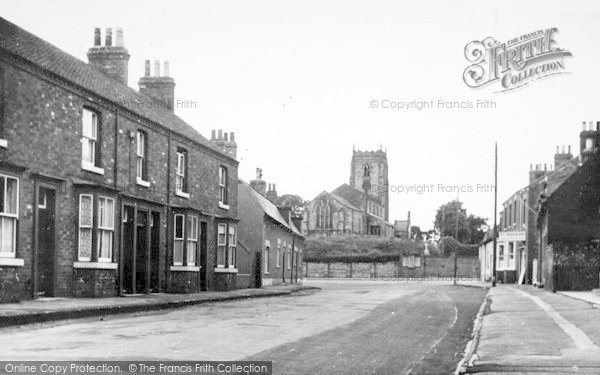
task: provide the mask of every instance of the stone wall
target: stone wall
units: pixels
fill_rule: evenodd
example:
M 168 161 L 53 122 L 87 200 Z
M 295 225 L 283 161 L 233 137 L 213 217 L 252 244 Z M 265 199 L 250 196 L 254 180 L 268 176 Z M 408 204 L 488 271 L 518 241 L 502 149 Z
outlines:
M 331 263 L 327 263 L 305 262 L 303 266 L 303 276 L 307 278 L 369 278 L 373 279 L 380 278 L 452 278 L 454 275 L 454 258 L 450 257 L 444 258 L 423 258 L 421 266 L 412 268 L 401 266 L 396 262 L 369 263 L 365 262 L 351 263 L 343 263 L 339 262 Z M 478 279 L 480 273 L 478 257 L 459 257 L 457 260 L 457 277 L 461 278 Z

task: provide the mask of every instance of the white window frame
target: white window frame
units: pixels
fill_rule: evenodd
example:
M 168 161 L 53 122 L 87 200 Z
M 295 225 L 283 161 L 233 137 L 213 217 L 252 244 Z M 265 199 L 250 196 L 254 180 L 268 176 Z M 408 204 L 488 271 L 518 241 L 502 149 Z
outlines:
M 230 224 L 228 227 L 228 247 L 227 258 L 228 268 L 236 268 L 237 256 L 237 230 L 236 226 Z
M 98 262 L 112 262 L 114 243 L 115 202 L 113 198 L 102 196 L 98 196 L 97 222 L 96 239 L 97 239 L 96 244 L 97 254 L 98 258 Z M 110 234 L 109 257 L 101 257 L 102 253 L 101 251 L 102 237 L 103 232 L 107 232 Z M 107 203 L 112 201 L 112 216 L 109 211 L 109 225 L 103 225 L 101 218 L 102 210 L 102 201 L 104 202 L 104 206 L 105 210 L 108 206 Z
M 515 265 L 515 253 L 516 253 L 515 249 L 516 247 L 514 242 L 510 242 L 508 243 L 507 260 L 507 268 L 512 269 L 514 269 Z
M 227 223 L 218 223 L 217 226 L 217 268 L 226 268 L 225 261 L 226 263 L 227 241 Z M 223 242 L 220 242 L 221 234 L 223 234 L 222 239 L 223 237 Z M 220 252 L 223 255 L 219 256 Z
M 185 250 L 185 231 L 186 223 L 184 214 L 174 214 L 173 219 L 174 226 L 173 229 L 173 266 L 183 266 L 183 253 Z M 175 246 L 179 241 L 181 244 L 181 260 L 176 259 Z M 181 220 L 181 235 L 179 238 L 177 235 L 177 220 L 180 216 Z
M 92 252 L 93 248 L 93 224 L 94 202 L 94 198 L 93 194 L 79 194 L 78 220 L 79 225 L 78 230 L 78 261 L 83 262 L 87 262 L 91 261 Z M 88 230 L 90 234 L 90 240 L 89 257 L 85 256 L 81 256 L 82 242 L 81 237 L 82 230 Z M 81 212 L 82 204 L 82 200 L 85 198 L 89 198 L 91 203 L 91 207 L 89 215 L 90 224 L 83 224 L 82 221 L 82 210 Z
M 147 162 L 148 164 L 147 155 L 148 155 L 146 147 L 147 139 L 147 133 L 141 130 L 138 130 L 136 136 L 136 183 L 142 186 L 149 187 L 148 177 L 147 175 L 148 171 Z M 146 176 L 144 176 L 144 169 L 146 172 Z
M 279 242 L 277 246 L 276 257 L 276 267 L 279 268 L 281 267 L 281 247 Z
M 263 260 L 264 266 L 264 274 L 269 274 L 269 258 L 270 248 L 270 244 L 268 241 L 265 245 L 264 251 L 263 256 L 264 254 L 264 262 Z
M 186 151 L 181 150 L 177 152 L 176 178 L 176 193 L 181 195 L 185 195 L 189 193 L 186 190 L 186 173 L 187 155 Z
M 82 127 L 81 150 L 81 163 L 82 169 L 99 174 L 104 174 L 104 170 L 98 166 L 98 160 L 96 160 L 96 151 L 98 146 L 99 136 L 98 138 L 99 130 L 99 115 L 94 111 L 87 108 L 83 108 L 82 113 Z M 86 143 L 89 145 L 91 156 L 91 161 L 86 159 L 85 151 Z M 90 129 L 87 128 L 86 118 L 87 118 L 86 114 L 89 114 L 92 120 Z
M 229 208 L 228 201 L 229 203 L 228 190 L 228 172 L 227 168 L 223 166 L 219 166 L 219 206 L 222 208 L 227 209 Z
M 16 183 L 16 192 L 15 213 L 0 212 L 0 230 L 2 229 L 4 221 L 14 221 L 12 232 L 13 230 L 12 237 L 13 240 L 11 252 L 3 252 L 2 250 L 4 247 L 2 243 L 3 237 L 0 232 L 0 258 L 16 258 L 16 238 L 17 234 L 16 229 L 18 225 L 19 201 L 19 179 L 15 177 L 7 175 L 0 174 L 0 178 L 4 180 L 4 190 L 0 194 L 3 194 L 3 201 L 6 202 L 8 190 L 7 180 L 14 180 Z M 6 204 L 3 205 L 6 207 Z
M 196 258 L 198 253 L 198 239 L 199 235 L 198 216 L 188 215 L 185 223 L 190 225 L 189 230 L 187 234 L 187 239 L 186 248 L 187 258 L 186 262 L 187 266 L 195 266 L 196 262 Z M 193 253 L 190 251 L 193 247 Z

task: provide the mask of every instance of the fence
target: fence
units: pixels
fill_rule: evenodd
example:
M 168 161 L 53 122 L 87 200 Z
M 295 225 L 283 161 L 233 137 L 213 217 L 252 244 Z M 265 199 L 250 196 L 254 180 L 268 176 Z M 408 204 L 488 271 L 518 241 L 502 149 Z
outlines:
M 418 267 L 413 264 L 409 267 L 397 262 L 357 262 L 353 263 L 347 262 L 305 262 L 303 266 L 304 267 L 303 274 L 306 278 L 418 278 L 442 278 L 446 279 L 454 277 L 454 257 L 425 257 Z M 479 279 L 480 275 L 478 257 L 458 257 L 456 260 L 456 277 L 464 279 Z
M 553 271 L 553 290 L 573 291 L 592 290 L 600 287 L 600 266 L 566 265 L 555 265 Z

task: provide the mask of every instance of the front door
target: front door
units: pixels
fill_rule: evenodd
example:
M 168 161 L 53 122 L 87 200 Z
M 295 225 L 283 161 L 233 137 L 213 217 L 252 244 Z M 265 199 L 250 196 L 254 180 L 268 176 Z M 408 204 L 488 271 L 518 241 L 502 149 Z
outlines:
M 159 291 L 159 285 L 160 215 L 158 212 L 142 209 L 132 206 L 125 205 L 123 209 L 123 260 L 122 289 L 124 293 L 146 293 Z
M 201 222 L 200 227 L 201 232 L 200 233 L 200 290 L 205 291 L 207 290 L 206 270 L 207 266 L 207 222 Z
M 148 263 L 149 259 L 148 224 L 148 212 L 146 211 L 138 210 L 137 214 L 136 233 L 136 241 L 135 268 L 136 272 L 135 279 L 135 290 L 138 292 L 147 292 L 149 287 L 147 279 L 149 275 Z
M 37 269 L 36 296 L 54 296 L 55 260 L 55 230 L 56 214 L 55 210 L 56 192 L 54 189 L 40 186 L 38 192 L 37 213 L 38 211 L 37 222 Z

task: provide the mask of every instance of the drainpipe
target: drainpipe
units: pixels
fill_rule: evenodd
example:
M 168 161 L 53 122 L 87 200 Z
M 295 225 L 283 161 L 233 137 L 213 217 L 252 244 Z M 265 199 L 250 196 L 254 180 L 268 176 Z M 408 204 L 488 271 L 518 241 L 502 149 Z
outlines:
M 170 242 L 172 231 L 172 220 L 170 219 L 171 207 L 171 155 L 172 135 L 172 131 L 168 129 L 167 152 L 167 170 L 166 193 L 166 199 L 167 205 L 166 216 L 165 218 L 167 223 L 166 232 L 167 239 L 165 242 L 165 270 L 164 272 L 165 276 L 165 280 L 168 289 L 169 271 Z

